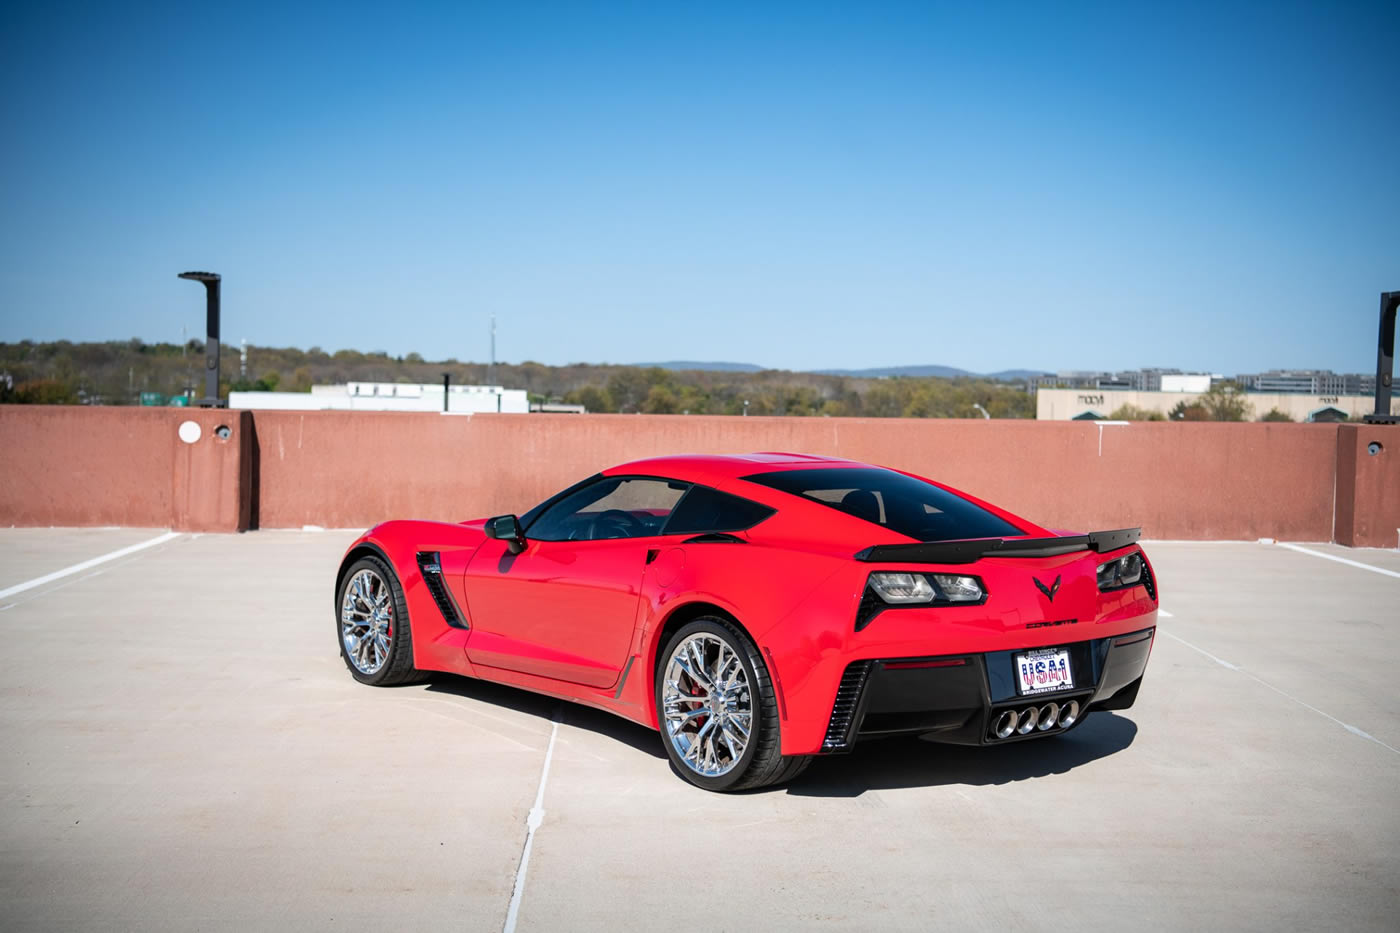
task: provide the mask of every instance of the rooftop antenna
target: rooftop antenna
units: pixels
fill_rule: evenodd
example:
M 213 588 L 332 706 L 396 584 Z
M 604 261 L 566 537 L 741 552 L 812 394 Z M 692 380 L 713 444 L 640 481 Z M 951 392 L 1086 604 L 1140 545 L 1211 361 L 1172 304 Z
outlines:
M 496 328 L 496 319 L 493 313 L 490 318 L 490 359 L 488 377 L 488 385 L 496 385 L 495 378 L 496 350 L 495 348 Z
M 202 282 L 206 289 L 207 344 L 206 349 L 206 396 L 197 403 L 202 407 L 223 407 L 219 395 L 219 347 L 220 291 L 221 275 L 209 272 L 192 271 L 179 274 L 178 278 Z

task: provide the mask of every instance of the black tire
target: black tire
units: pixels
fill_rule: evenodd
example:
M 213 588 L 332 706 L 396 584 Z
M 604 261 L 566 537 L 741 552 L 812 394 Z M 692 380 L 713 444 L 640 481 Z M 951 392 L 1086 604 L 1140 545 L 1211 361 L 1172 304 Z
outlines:
M 654 698 L 663 746 L 676 772 L 692 784 L 706 790 L 721 792 L 739 791 L 771 786 L 792 780 L 805 769 L 811 760 L 809 756 L 784 756 L 781 752 L 779 715 L 771 678 L 756 647 L 743 631 L 726 619 L 707 615 L 686 624 L 671 637 L 659 657 Z M 724 641 L 741 661 L 750 690 L 753 726 L 749 740 L 735 765 L 723 774 L 712 776 L 701 774 L 683 760 L 668 733 L 664 711 L 663 692 L 666 670 L 677 647 L 689 637 L 702 631 Z
M 342 575 L 336 594 L 335 609 L 336 638 L 342 659 L 355 680 L 372 686 L 391 686 L 415 682 L 424 679 L 424 674 L 413 667 L 412 635 L 405 599 L 397 576 L 384 560 L 374 556 L 366 556 L 353 563 Z M 392 608 L 387 656 L 379 668 L 370 674 L 360 670 L 350 657 L 342 632 L 341 614 L 348 588 L 357 575 L 366 570 L 371 572 L 388 586 Z

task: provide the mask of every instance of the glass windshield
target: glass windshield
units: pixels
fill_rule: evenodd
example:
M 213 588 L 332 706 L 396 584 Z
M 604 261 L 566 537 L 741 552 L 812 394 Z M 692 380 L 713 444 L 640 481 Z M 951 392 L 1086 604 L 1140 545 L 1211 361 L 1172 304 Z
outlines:
M 894 471 L 877 468 L 831 468 L 772 472 L 746 476 L 746 480 L 811 500 L 923 542 L 1024 535 L 1024 531 L 975 504 L 932 484 Z

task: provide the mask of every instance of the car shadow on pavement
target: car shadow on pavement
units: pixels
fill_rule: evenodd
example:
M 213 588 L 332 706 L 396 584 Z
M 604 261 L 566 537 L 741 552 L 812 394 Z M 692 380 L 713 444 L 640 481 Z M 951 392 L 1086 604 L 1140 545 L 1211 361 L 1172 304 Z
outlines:
M 428 692 L 449 694 L 509 709 L 549 721 L 558 716 L 571 727 L 598 733 L 658 759 L 666 758 L 656 731 L 626 720 L 607 712 L 509 686 L 443 673 L 434 673 L 427 688 Z
M 1058 775 L 1128 748 L 1138 733 L 1135 722 L 1105 710 L 1090 714 L 1079 727 L 1064 735 L 989 747 L 975 747 L 932 743 L 911 736 L 873 741 L 847 755 L 817 758 L 805 773 L 785 788 L 790 795 L 820 797 L 856 797 L 869 790 L 948 785 L 996 785 Z

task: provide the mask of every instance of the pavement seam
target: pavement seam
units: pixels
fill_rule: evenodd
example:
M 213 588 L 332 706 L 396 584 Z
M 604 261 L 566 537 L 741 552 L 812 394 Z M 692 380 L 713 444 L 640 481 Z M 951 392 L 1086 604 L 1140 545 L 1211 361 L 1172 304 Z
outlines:
M 1359 728 L 1349 724 L 1286 692 L 1237 665 L 1224 660 L 1170 632 L 1162 632 L 1168 637 L 1195 651 L 1222 666 L 1245 676 L 1285 698 L 1335 723 L 1354 735 L 1370 741 L 1400 756 L 1400 750 L 1392 746 Z
M 527 816 L 527 832 L 502 933 L 514 933 L 523 896 L 534 837 L 544 818 L 543 802 L 562 713 L 562 706 L 555 714 L 534 803 Z
M 178 532 L 166 532 L 160 536 L 90 559 L 10 587 L 0 591 L 0 600 L 86 570 L 99 565 L 175 539 L 182 535 Z

